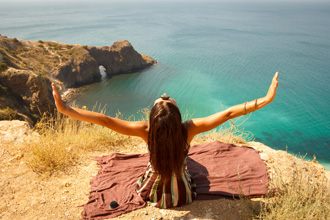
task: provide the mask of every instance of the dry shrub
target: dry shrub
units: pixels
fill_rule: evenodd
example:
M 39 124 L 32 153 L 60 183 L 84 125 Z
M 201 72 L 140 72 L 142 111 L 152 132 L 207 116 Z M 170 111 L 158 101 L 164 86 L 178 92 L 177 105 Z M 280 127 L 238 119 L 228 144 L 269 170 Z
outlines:
M 309 169 L 295 165 L 292 170 L 292 178 L 288 181 L 284 181 L 279 170 L 272 180 L 273 190 L 271 190 L 264 203 L 260 213 L 254 219 L 326 219 L 330 219 L 330 184 L 324 173 L 317 172 L 313 169 Z
M 54 118 L 43 117 L 41 121 L 35 126 L 35 131 L 40 134 L 26 143 L 28 157 L 26 157 L 27 163 L 35 172 L 50 174 L 58 170 L 65 170 L 72 165 L 79 162 L 79 158 L 89 152 L 101 151 L 109 153 L 114 152 L 120 152 L 138 143 L 135 138 L 119 134 L 105 127 L 82 122 L 59 114 Z
M 283 220 L 303 220 L 307 219 L 326 220 L 330 219 L 330 181 L 326 176 L 325 171 L 316 166 L 312 165 L 308 166 L 308 162 L 304 162 L 300 164 L 296 163 L 295 162 L 292 168 L 292 175 L 285 178 L 280 169 L 274 168 L 274 174 L 270 180 L 269 193 L 263 197 L 255 199 L 248 196 L 244 196 L 240 187 L 236 191 L 239 195 L 239 201 L 243 208 L 243 212 L 246 219 Z M 239 170 L 237 175 L 240 177 Z

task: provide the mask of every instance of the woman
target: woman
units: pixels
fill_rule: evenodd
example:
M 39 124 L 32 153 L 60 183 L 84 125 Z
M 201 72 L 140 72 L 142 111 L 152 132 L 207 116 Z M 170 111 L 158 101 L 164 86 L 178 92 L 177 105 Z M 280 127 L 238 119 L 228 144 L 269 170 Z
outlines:
M 149 162 L 146 173 L 138 180 L 137 189 L 138 194 L 146 201 L 150 201 L 154 206 L 162 208 L 169 208 L 174 206 L 178 206 L 192 202 L 195 197 L 194 189 L 194 185 L 186 168 L 186 158 L 190 144 L 194 136 L 200 133 L 208 131 L 220 125 L 230 119 L 258 110 L 271 103 L 275 97 L 278 84 L 278 73 L 276 73 L 273 79 L 266 96 L 249 102 L 231 107 L 225 110 L 204 118 L 197 118 L 188 120 L 182 123 L 180 111 L 177 106 L 176 101 L 165 94 L 160 98 L 156 100 L 150 114 L 150 122 L 132 122 L 106 116 L 102 114 L 67 106 L 63 103 L 56 87 L 52 84 L 54 98 L 58 111 L 68 116 L 79 120 L 104 126 L 122 134 L 141 137 L 147 143 L 149 151 Z

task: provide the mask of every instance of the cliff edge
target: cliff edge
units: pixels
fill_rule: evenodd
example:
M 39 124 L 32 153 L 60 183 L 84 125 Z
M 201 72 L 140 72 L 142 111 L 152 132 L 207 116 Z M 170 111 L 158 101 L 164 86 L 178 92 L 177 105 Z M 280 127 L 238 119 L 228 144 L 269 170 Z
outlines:
M 81 219 L 82 205 L 88 202 L 88 195 L 90 191 L 90 179 L 99 171 L 99 166 L 93 158 L 114 153 L 131 154 L 148 153 L 143 140 L 137 137 L 129 137 L 113 132 L 105 127 L 88 125 L 73 127 L 73 132 L 68 132 L 69 128 L 54 132 L 54 136 L 49 136 L 51 132 L 47 132 L 46 135 L 40 135 L 30 128 L 26 122 L 18 121 L 0 121 L 0 186 L 1 190 L 0 219 L 64 219 Z M 182 207 L 171 209 L 160 209 L 150 206 L 113 218 L 118 220 L 127 219 L 149 220 L 152 219 L 235 219 L 239 220 L 252 219 L 329 219 L 329 188 L 330 172 L 314 160 L 307 162 L 284 151 L 272 149 L 258 142 L 245 142 L 231 134 L 227 135 L 213 132 L 206 136 L 195 137 L 191 145 L 221 141 L 251 147 L 257 150 L 267 167 L 268 173 L 270 194 L 263 198 L 243 198 L 239 199 L 225 198 L 210 200 L 196 200 Z M 46 172 L 52 169 L 58 170 L 51 175 Z M 239 168 L 231 174 L 239 176 Z M 303 215 L 307 212 L 311 213 L 312 217 Z M 281 210 L 285 213 L 274 210 L 277 206 Z M 43 168 L 43 174 L 39 173 Z M 254 169 L 252 166 L 247 169 Z M 222 168 L 218 168 L 220 173 Z M 270 213 L 265 215 L 265 211 Z
M 0 35 L 0 120 L 8 120 L 17 119 L 27 121 L 31 125 L 35 123 L 43 114 L 48 114 L 54 112 L 55 107 L 50 85 L 53 81 L 62 92 L 69 88 L 74 88 L 102 80 L 99 69 L 100 65 L 104 67 L 108 76 L 128 73 L 140 70 L 156 64 L 158 62 L 149 56 L 139 54 L 127 40 L 123 41 L 117 41 L 113 45 L 109 46 L 98 47 L 66 44 L 51 41 L 45 42 L 40 40 L 36 42 L 20 40 Z

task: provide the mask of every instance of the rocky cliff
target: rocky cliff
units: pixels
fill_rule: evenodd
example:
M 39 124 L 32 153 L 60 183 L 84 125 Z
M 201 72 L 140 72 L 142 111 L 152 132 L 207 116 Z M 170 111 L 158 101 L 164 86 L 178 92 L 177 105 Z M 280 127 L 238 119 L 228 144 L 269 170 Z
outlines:
M 128 41 L 117 41 L 111 46 L 98 47 L 77 45 L 70 45 L 52 41 L 46 42 L 39 40 L 38 42 L 26 41 L 8 38 L 0 35 L 0 120 L 17 119 L 28 121 L 31 125 L 35 122 L 44 114 L 53 112 L 55 107 L 51 91 L 50 83 L 54 81 L 62 92 L 69 88 L 77 87 L 95 82 L 101 79 L 99 68 L 101 65 L 105 67 L 108 77 L 109 76 L 137 71 L 150 66 L 156 64 L 155 60 L 149 56 L 138 54 Z
M 155 60 L 145 55 L 141 55 L 135 51 L 131 44 L 126 40 L 124 41 L 119 41 L 115 42 L 112 46 L 108 47 L 107 46 L 101 47 L 86 47 L 89 53 L 97 62 L 99 67 L 100 65 L 104 66 L 108 75 L 114 75 L 136 71 L 143 68 L 147 67 L 153 64 L 155 64 Z

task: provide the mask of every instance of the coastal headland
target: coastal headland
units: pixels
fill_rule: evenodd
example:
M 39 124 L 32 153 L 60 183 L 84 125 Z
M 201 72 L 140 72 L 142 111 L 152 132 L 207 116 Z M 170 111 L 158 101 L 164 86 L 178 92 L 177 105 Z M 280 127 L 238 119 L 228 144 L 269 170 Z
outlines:
M 20 40 L 0 35 L 0 120 L 11 120 L 16 119 L 26 121 L 31 125 L 35 124 L 43 114 L 53 114 L 55 107 L 51 89 L 51 82 L 54 82 L 62 93 L 66 91 L 70 88 L 75 88 L 102 80 L 99 68 L 101 65 L 105 68 L 107 76 L 129 73 L 137 71 L 152 66 L 158 62 L 147 55 L 140 55 L 127 40 L 121 41 L 117 41 L 110 46 L 95 47 L 93 46 L 73 45 L 50 41 L 30 41 Z

